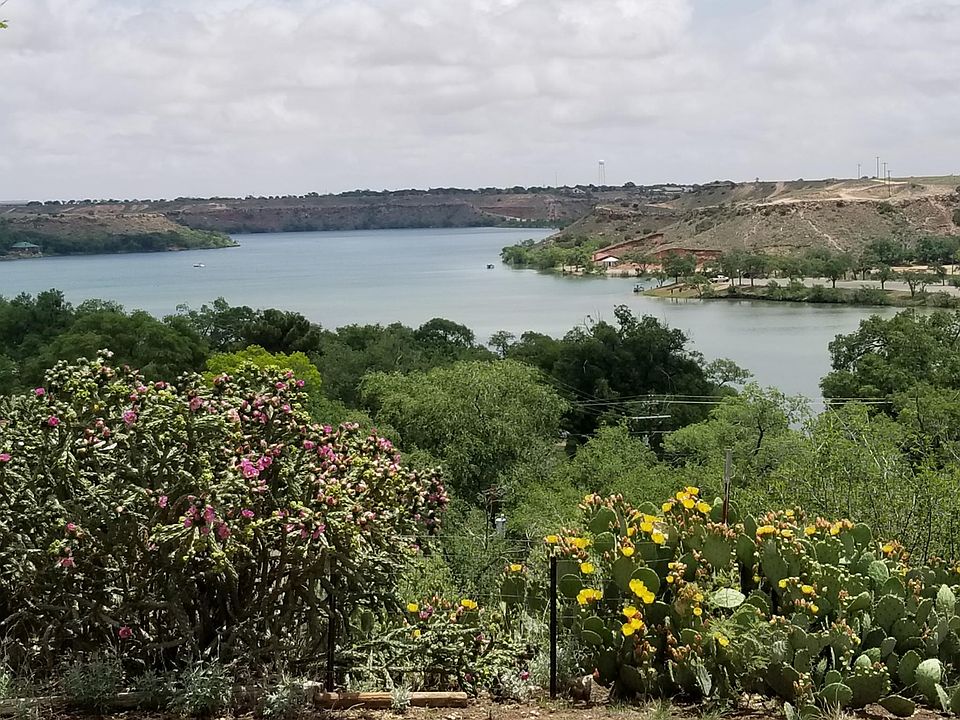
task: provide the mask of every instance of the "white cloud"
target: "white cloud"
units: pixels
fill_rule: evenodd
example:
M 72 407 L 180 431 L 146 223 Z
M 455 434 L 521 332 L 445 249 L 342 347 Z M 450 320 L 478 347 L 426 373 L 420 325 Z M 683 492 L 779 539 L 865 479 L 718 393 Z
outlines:
M 11 29 L 0 33 L 0 197 L 125 197 L 335 191 L 354 187 L 469 186 L 591 181 L 602 156 L 611 181 L 848 175 L 880 152 L 897 172 L 957 172 L 960 106 L 960 0 L 588 0 L 11 0 L 4 9 Z

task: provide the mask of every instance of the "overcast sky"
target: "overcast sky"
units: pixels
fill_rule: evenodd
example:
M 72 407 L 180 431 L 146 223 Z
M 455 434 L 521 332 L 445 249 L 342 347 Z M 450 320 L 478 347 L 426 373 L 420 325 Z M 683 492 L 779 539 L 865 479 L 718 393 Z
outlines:
M 596 182 L 598 160 L 605 159 L 608 183 L 845 177 L 875 171 L 875 154 L 884 156 L 895 175 L 960 173 L 960 0 L 8 0 L 0 14 L 11 26 L 0 32 L 0 199 L 276 194 L 412 187 L 565 184 Z

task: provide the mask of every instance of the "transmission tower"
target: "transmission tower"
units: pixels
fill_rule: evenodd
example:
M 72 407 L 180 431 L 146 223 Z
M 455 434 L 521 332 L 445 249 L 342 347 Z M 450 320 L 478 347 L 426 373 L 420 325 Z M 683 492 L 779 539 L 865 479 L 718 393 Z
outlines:
M 606 186 L 605 162 L 604 160 L 600 160 L 598 164 L 598 170 L 599 186 Z

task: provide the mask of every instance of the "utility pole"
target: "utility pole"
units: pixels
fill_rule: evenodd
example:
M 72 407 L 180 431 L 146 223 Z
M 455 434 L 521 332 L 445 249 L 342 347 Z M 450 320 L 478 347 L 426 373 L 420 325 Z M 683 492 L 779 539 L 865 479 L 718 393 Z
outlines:
M 876 155 L 877 169 L 875 177 L 875 178 L 879 180 L 880 178 L 880 157 Z
M 886 184 L 887 170 L 887 162 L 885 161 L 881 164 L 883 164 L 883 174 L 881 177 L 884 181 Z
M 858 181 L 861 177 L 861 163 L 857 163 L 857 173 L 856 178 Z

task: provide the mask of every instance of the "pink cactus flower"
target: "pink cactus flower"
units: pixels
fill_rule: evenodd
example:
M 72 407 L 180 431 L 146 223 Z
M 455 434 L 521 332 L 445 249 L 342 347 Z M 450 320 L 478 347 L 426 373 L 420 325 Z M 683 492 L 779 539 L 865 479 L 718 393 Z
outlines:
M 69 522 L 66 526 L 66 531 L 71 534 L 73 534 L 77 532 L 78 527 L 75 523 L 71 522 Z
M 191 412 L 197 412 L 201 408 L 203 404 L 203 400 L 199 397 L 193 397 L 189 403 L 189 408 Z
M 159 507 L 164 508 L 166 508 L 168 504 L 168 496 L 164 495 L 163 495 L 159 497 L 158 502 Z
M 64 557 L 59 562 L 59 566 L 67 568 L 71 568 L 75 566 L 75 562 L 73 557 Z
M 5 453 L 0 453 L 0 463 L 5 463 L 10 461 L 12 456 L 8 453 L 4 452 Z
M 248 509 L 243 509 L 241 512 L 242 517 L 246 518 L 247 519 L 252 519 L 255 515 L 255 514 L 252 510 Z
M 45 389 L 42 387 L 38 387 L 36 388 L 35 388 L 34 392 L 37 397 L 41 397 L 45 395 L 46 393 Z
M 137 421 L 138 417 L 137 413 L 131 409 L 123 412 L 122 417 L 124 422 L 127 426 L 131 426 Z
M 118 637 L 123 640 L 130 639 L 133 635 L 132 629 L 128 626 L 121 626 L 118 631 Z
M 221 540 L 225 540 L 231 535 L 230 531 L 228 527 L 225 523 L 220 523 L 217 527 L 217 535 Z
M 57 427 L 60 423 L 60 419 L 55 416 L 50 416 L 47 420 L 47 425 L 51 427 Z

